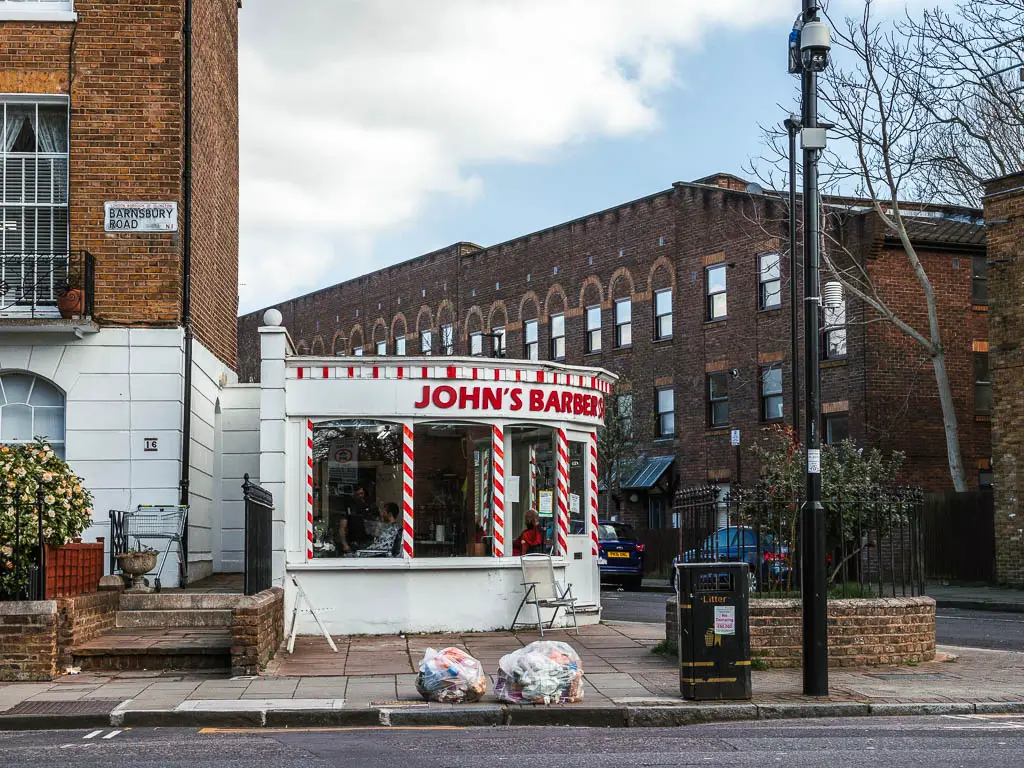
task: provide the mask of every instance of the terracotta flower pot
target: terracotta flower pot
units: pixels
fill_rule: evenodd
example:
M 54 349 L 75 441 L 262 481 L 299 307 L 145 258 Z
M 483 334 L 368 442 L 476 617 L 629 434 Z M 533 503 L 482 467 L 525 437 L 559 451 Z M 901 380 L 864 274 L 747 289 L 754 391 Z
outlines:
M 84 291 L 76 288 L 67 290 L 63 295 L 58 296 L 57 305 L 62 318 L 69 319 L 75 316 L 79 316 L 83 314 L 84 306 Z

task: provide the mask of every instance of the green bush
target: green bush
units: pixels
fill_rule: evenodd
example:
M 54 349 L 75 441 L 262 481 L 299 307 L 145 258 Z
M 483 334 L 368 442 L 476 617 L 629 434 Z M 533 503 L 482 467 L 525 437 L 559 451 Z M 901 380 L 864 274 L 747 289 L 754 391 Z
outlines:
M 11 599 L 21 593 L 28 581 L 28 566 L 33 565 L 38 536 L 38 521 L 36 509 L 37 488 L 41 485 L 44 490 L 42 510 L 44 541 L 51 546 L 59 546 L 79 537 L 91 522 L 93 499 L 80 478 L 71 471 L 67 463 L 56 455 L 48 443 L 41 439 L 29 444 L 0 446 L 0 561 L 0 598 Z M 20 541 L 15 541 L 20 518 Z

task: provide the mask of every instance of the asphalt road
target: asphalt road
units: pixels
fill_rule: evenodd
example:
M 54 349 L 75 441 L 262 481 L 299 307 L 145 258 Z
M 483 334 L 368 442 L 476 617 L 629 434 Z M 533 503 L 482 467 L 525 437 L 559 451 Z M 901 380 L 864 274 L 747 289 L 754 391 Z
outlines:
M 936 633 L 938 644 L 943 645 L 991 649 L 1024 651 L 1024 614 L 986 611 L 974 611 L 940 608 L 937 613 Z M 606 620 L 633 621 L 657 623 L 664 623 L 666 594 L 662 593 L 617 591 L 614 587 L 602 591 L 602 618 Z
M 838 766 L 922 768 L 960 767 L 995 768 L 1018 765 L 1024 746 L 1024 719 L 1002 716 L 949 716 L 925 718 L 884 718 L 728 723 L 671 729 L 493 728 L 467 729 L 373 729 L 206 731 L 179 729 L 140 729 L 122 732 L 108 739 L 109 729 L 87 738 L 88 731 L 0 733 L 0 764 L 10 768 L 69 765 L 79 768 L 139 768 L 183 766 L 190 768 L 262 768 L 292 766 L 307 768 L 477 768 L 495 765 L 510 768 L 553 766 L 560 768 L 605 768 L 675 766 L 721 766 L 749 768 L 779 765 L 789 768 L 834 768 Z

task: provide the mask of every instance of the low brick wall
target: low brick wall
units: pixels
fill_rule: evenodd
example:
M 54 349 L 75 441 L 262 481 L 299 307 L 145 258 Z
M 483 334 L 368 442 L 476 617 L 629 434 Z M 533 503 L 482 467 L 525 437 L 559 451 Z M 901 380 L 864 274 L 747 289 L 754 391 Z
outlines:
M 894 665 L 933 660 L 935 656 L 935 601 L 928 597 L 829 600 L 828 608 L 829 666 L 863 666 Z M 799 667 L 802 661 L 802 606 L 799 600 L 755 599 L 750 602 L 751 656 L 769 667 Z M 666 638 L 670 647 L 675 649 L 678 636 L 676 602 L 674 597 L 668 599 L 666 610 Z
M 58 610 L 58 645 L 61 664 L 70 664 L 71 659 L 70 649 L 114 628 L 119 604 L 120 594 L 116 591 L 103 591 L 95 593 L 57 600 Z
M 37 601 L 0 602 L 0 681 L 50 681 L 55 676 L 57 664 L 57 629 L 58 617 L 57 602 L 53 600 Z
M 281 645 L 284 634 L 284 590 L 279 587 L 273 587 L 253 596 L 243 598 L 232 610 L 232 645 L 231 649 L 232 671 L 233 675 L 255 675 L 262 671 Z

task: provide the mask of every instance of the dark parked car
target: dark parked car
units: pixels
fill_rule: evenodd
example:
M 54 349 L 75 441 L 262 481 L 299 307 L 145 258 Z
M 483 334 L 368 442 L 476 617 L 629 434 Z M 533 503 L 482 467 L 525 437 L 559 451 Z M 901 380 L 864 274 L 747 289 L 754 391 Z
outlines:
M 640 590 L 644 571 L 644 544 L 640 543 L 632 527 L 625 523 L 610 521 L 599 521 L 598 529 L 599 547 L 599 569 L 602 582 L 622 583 L 628 590 Z
M 763 533 L 759 544 L 757 533 L 753 528 L 742 526 L 733 526 L 720 529 L 708 537 L 695 549 L 687 550 L 672 560 L 671 585 L 675 588 L 676 566 L 678 562 L 746 562 L 751 568 L 750 591 L 756 591 L 759 585 L 786 582 L 791 568 L 788 546 L 774 538 L 770 533 Z

